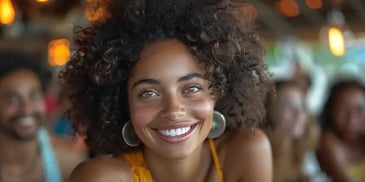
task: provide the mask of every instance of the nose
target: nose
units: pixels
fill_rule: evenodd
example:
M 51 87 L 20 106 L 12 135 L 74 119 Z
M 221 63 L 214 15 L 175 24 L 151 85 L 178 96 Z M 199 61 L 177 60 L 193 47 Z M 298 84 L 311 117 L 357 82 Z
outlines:
M 171 95 L 166 98 L 164 102 L 164 109 L 162 114 L 162 118 L 173 121 L 176 120 L 178 120 L 184 118 L 186 113 L 184 105 L 181 101 L 181 100 L 182 99 L 175 95 Z
M 27 114 L 31 114 L 33 112 L 34 108 L 33 104 L 31 103 L 33 102 L 28 99 L 23 99 L 25 98 L 21 99 L 20 103 L 19 104 L 19 109 L 21 113 L 26 115 Z

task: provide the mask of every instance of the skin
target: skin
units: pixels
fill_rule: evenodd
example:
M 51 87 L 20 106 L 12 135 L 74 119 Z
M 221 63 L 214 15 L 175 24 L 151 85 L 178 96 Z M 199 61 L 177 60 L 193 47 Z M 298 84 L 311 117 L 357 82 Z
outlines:
M 210 82 L 203 78 L 204 70 L 197 62 L 196 58 L 192 55 L 185 45 L 174 39 L 168 39 L 148 45 L 141 53 L 141 57 L 134 67 L 128 85 L 128 97 L 132 122 L 138 136 L 145 145 L 143 153 L 154 181 L 164 182 L 171 181 L 181 182 L 186 181 L 199 182 L 208 181 L 215 182 L 219 180 L 206 138 L 209 132 L 215 103 L 215 99 L 208 88 Z M 225 177 L 225 181 L 272 181 L 272 172 L 271 149 L 268 140 L 261 130 L 257 129 L 253 132 L 246 128 L 236 128 L 225 133 L 215 142 L 219 158 Z M 75 169 L 70 178 L 70 182 L 85 181 L 95 182 L 100 181 L 134 181 L 127 163 L 120 156 L 114 157 L 100 156 L 84 162 Z M 169 130 L 188 126 L 191 127 L 187 135 L 183 136 L 168 137 L 161 134 L 162 130 Z
M 352 87 L 342 90 L 336 97 L 336 103 L 333 105 L 331 114 L 336 128 L 339 128 L 338 132 L 340 137 L 336 136 L 331 132 L 325 132 L 321 138 L 319 148 L 317 153 L 319 161 L 322 167 L 334 181 L 339 181 L 344 182 L 351 181 L 350 177 L 345 171 L 346 166 L 365 159 L 365 148 L 363 144 L 363 140 L 359 135 L 364 135 L 365 117 L 365 95 L 362 89 Z
M 9 73 L 0 79 L 0 161 L 2 170 L 0 171 L 1 177 L 1 181 L 7 181 L 11 182 L 22 181 L 42 181 L 44 177 L 42 163 L 36 138 L 37 129 L 41 126 L 44 121 L 46 115 L 43 94 L 40 82 L 36 74 L 30 70 L 24 69 L 20 69 Z M 71 142 L 56 138 L 51 137 L 50 139 L 55 151 L 61 170 L 62 175 L 66 180 L 71 171 L 83 158 L 82 154 L 73 150 Z M 8 174 L 21 174 L 25 171 L 29 171 L 22 176 L 12 175 Z
M 278 121 L 277 126 L 279 131 L 287 134 L 290 139 L 298 139 L 304 135 L 305 126 L 308 121 L 307 115 L 305 109 L 304 97 L 303 93 L 299 87 L 293 86 L 286 86 L 277 91 L 277 98 L 276 102 L 272 105 L 273 111 L 271 115 L 274 121 Z

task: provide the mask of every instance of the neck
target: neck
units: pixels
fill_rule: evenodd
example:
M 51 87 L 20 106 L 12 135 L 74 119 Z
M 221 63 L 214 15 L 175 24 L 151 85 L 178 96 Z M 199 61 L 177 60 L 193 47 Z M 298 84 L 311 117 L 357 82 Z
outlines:
M 209 146 L 205 141 L 204 144 L 193 152 L 192 154 L 185 158 L 181 159 L 173 159 L 167 158 L 158 154 L 154 153 L 146 148 L 145 152 L 144 154 L 153 178 L 154 178 L 154 181 L 159 181 L 163 182 L 168 181 L 182 182 L 189 181 L 205 181 L 205 179 L 208 174 L 211 162 L 212 162 Z
M 38 150 L 38 143 L 36 139 L 36 136 L 34 139 L 30 140 L 22 141 L 11 138 L 10 138 L 2 133 L 0 133 L 0 163 L 3 167 L 4 165 L 19 166 L 23 166 L 27 164 L 34 159 L 35 156 L 37 156 Z

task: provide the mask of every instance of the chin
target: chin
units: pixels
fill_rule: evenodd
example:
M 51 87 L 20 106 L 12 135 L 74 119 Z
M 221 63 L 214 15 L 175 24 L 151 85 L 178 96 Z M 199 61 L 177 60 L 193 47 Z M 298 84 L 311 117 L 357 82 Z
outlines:
M 18 140 L 25 141 L 29 141 L 35 139 L 36 139 L 37 135 L 38 128 L 27 128 L 29 129 L 18 130 L 13 133 L 13 137 Z

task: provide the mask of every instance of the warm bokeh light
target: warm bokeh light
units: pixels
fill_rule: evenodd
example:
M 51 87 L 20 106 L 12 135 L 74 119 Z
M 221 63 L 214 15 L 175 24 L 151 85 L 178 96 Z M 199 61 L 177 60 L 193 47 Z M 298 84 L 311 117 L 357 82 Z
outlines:
M 41 3 L 47 3 L 49 1 L 47 0 L 36 0 L 36 2 Z
M 48 61 L 49 65 L 54 66 L 61 66 L 65 64 L 70 58 L 70 44 L 68 40 L 66 39 L 59 39 L 55 40 L 52 40 L 48 45 Z
M 320 9 L 322 6 L 322 0 L 305 0 L 306 5 L 310 8 L 315 9 Z
M 102 2 L 104 1 L 92 0 L 86 0 L 87 4 L 86 5 L 85 12 L 85 16 L 89 21 L 94 22 L 102 22 L 111 17 L 111 15 L 107 9 L 107 4 L 105 3 L 109 1 Z
M 298 16 L 300 12 L 299 7 L 296 1 L 294 0 L 281 0 L 276 6 L 277 10 L 284 15 L 290 17 Z
M 0 0 L 0 24 L 9 25 L 14 21 L 15 17 L 15 13 L 14 6 L 12 4 L 11 0 Z
M 240 11 L 241 9 L 243 13 L 244 12 L 250 20 L 253 20 L 257 19 L 258 15 L 257 9 L 256 9 L 252 4 L 246 3 L 240 6 Z
M 334 27 L 330 27 L 328 31 L 329 48 L 332 54 L 336 56 L 343 56 L 345 53 L 345 45 L 343 32 L 339 29 Z

